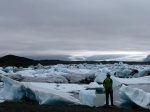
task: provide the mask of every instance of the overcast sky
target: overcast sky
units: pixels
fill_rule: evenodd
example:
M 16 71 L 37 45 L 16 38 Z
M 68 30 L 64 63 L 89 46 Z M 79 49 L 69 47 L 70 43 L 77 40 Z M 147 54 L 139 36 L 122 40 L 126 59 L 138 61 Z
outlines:
M 83 55 L 116 54 L 149 54 L 150 50 L 150 0 L 0 0 L 0 56 L 9 54 L 22 55 L 32 55 L 36 56 L 43 55 L 50 55 L 54 54 L 59 55 L 72 55 L 79 56 Z

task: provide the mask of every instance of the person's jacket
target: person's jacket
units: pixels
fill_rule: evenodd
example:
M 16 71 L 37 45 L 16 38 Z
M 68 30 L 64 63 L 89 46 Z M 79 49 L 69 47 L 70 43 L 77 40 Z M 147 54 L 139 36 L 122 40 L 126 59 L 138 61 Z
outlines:
M 103 83 L 103 87 L 104 85 L 105 90 L 109 90 L 112 91 L 114 89 L 112 87 L 113 83 L 112 79 L 107 77 L 104 81 Z

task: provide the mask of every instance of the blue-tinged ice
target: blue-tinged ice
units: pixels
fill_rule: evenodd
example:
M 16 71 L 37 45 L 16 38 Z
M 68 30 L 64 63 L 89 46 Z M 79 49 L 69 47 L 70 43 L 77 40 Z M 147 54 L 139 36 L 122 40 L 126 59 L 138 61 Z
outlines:
M 128 87 L 129 86 L 122 85 L 122 87 L 120 89 L 120 93 L 121 103 L 131 104 L 129 105 L 135 104 L 144 108 L 150 109 L 150 93 L 145 92 L 141 89 Z
M 77 99 L 73 97 L 68 93 L 63 92 L 58 90 L 50 89 L 46 89 L 38 87 L 29 83 L 28 84 L 26 83 L 15 81 L 7 77 L 3 76 L 2 75 L 2 79 L 4 82 L 4 87 L 0 92 L 0 100 L 5 100 L 16 101 L 20 101 L 28 98 L 29 100 L 38 102 L 40 104 L 80 104 L 80 101 Z
M 95 90 L 81 90 L 79 94 L 79 98 L 82 105 L 87 105 L 92 107 L 93 105 L 94 107 L 94 102 L 93 102 L 95 97 L 96 97 L 95 91 L 96 92 Z

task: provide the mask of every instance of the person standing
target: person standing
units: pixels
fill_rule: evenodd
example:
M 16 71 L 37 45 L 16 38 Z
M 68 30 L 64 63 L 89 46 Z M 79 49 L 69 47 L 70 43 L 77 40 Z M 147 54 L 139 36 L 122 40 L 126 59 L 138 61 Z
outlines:
M 109 97 L 110 95 L 111 102 L 111 106 L 114 106 L 113 101 L 113 86 L 112 88 L 113 84 L 113 81 L 110 77 L 110 73 L 107 73 L 106 78 L 103 82 L 103 85 L 105 89 L 106 99 L 106 106 L 110 105 L 109 104 Z

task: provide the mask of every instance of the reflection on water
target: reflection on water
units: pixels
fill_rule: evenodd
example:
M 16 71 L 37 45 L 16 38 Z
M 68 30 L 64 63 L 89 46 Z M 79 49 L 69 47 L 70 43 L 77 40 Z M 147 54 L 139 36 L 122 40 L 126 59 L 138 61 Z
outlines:
M 96 97 L 94 99 L 94 104 L 96 107 L 101 106 L 103 106 L 105 103 L 105 94 L 104 90 L 102 91 L 98 90 L 96 94 Z M 121 87 L 117 86 L 113 88 L 113 92 L 114 102 L 115 105 L 115 101 L 119 101 L 120 100 L 119 93 L 119 88 Z M 79 95 L 77 94 L 73 95 L 75 98 L 79 99 Z
M 96 94 L 96 96 L 94 100 L 94 103 L 96 107 L 101 106 L 103 106 L 105 103 L 105 94 L 103 91 L 102 93 Z M 115 101 L 119 101 L 120 100 L 119 93 L 119 88 L 121 87 L 117 86 L 113 88 L 113 93 L 114 103 L 115 105 Z

